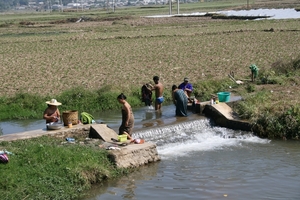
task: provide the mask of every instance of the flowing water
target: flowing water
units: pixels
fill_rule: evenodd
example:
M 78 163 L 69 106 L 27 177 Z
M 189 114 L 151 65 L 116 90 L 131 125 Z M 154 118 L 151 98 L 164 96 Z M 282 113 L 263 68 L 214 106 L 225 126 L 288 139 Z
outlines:
M 170 199 L 174 200 L 191 199 L 228 199 L 232 200 L 249 199 L 253 199 L 294 200 L 299 199 L 300 193 L 299 187 L 300 177 L 300 153 L 299 142 L 289 141 L 274 141 L 266 139 L 262 139 L 255 136 L 250 132 L 236 131 L 215 126 L 209 119 L 198 117 L 191 119 L 191 115 L 183 121 L 174 120 L 174 123 L 166 124 L 145 129 L 141 128 L 132 135 L 136 138 L 143 138 L 148 142 L 156 143 L 158 152 L 161 158 L 160 162 L 150 164 L 140 168 L 133 173 L 118 180 L 110 181 L 101 186 L 95 187 L 90 191 L 90 195 L 84 200 L 117 199 Z M 170 112 L 171 109 L 165 109 L 165 115 L 173 114 L 174 110 Z M 141 124 L 145 124 L 142 119 Z
M 136 122 L 133 137 L 138 138 L 143 138 L 148 142 L 154 142 L 162 161 L 138 168 L 134 173 L 120 179 L 107 182 L 101 186 L 95 186 L 83 200 L 118 199 L 128 199 L 132 200 L 139 199 L 170 199 L 174 200 L 191 199 L 223 199 L 238 200 L 242 199 L 282 200 L 294 200 L 299 199 L 300 193 L 299 187 L 300 177 L 300 145 L 298 141 L 275 141 L 258 138 L 250 132 L 235 131 L 230 129 L 215 126 L 209 119 L 190 112 L 188 117 L 174 117 L 175 109 L 174 105 L 164 105 L 161 116 L 154 112 L 152 108 L 142 108 L 134 109 L 134 113 Z M 15 131 L 23 131 L 44 128 L 46 123 L 42 120 L 37 122 L 25 121 L 21 122 L 17 121 L 1 122 L 0 126 L 5 132 L 11 128 Z M 97 122 L 104 122 L 114 129 L 117 129 L 121 122 L 120 111 L 111 112 L 93 113 Z

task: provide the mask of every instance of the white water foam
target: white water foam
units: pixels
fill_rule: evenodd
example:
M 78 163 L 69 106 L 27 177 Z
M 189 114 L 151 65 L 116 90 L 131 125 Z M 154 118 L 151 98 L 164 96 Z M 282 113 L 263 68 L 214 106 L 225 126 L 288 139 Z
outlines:
M 247 148 L 247 144 L 266 144 L 270 142 L 270 140 L 264 139 L 259 138 L 255 136 L 251 132 L 237 131 L 225 128 L 211 126 L 209 120 L 197 120 L 188 122 L 149 130 L 137 133 L 138 137 L 143 138 L 148 142 L 152 142 L 156 144 L 159 155 L 164 159 L 176 157 L 180 156 L 184 156 L 192 152 L 196 152 L 211 151 L 226 149 L 236 147 L 243 148 Z
M 161 157 L 165 158 L 169 158 L 181 156 L 184 156 L 192 152 L 213 151 L 231 147 L 243 147 L 243 144 L 250 143 L 258 143 L 265 144 L 270 142 L 270 140 L 264 139 L 259 138 L 250 134 L 242 137 L 232 138 L 227 138 L 221 137 L 213 132 L 202 133 L 196 134 L 194 140 L 188 140 L 184 142 L 171 143 L 160 146 L 158 146 L 158 152 Z

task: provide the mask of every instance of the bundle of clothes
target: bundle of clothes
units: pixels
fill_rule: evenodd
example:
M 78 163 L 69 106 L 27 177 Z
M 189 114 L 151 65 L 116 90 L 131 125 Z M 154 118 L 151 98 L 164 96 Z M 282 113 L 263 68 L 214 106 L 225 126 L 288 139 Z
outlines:
M 152 90 L 153 86 L 149 83 L 147 83 L 143 85 L 141 89 L 142 98 L 142 102 L 146 103 L 145 104 L 145 106 L 151 106 L 152 104 Z

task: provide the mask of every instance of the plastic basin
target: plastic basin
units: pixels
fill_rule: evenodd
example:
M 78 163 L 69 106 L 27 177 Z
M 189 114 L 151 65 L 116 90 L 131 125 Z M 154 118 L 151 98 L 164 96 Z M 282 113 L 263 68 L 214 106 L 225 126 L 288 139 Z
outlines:
M 125 134 L 121 135 L 118 136 L 118 141 L 121 142 L 126 142 L 127 140 L 127 135 Z
M 218 93 L 217 93 L 219 101 L 220 102 L 229 102 L 230 100 L 230 92 L 220 92 Z

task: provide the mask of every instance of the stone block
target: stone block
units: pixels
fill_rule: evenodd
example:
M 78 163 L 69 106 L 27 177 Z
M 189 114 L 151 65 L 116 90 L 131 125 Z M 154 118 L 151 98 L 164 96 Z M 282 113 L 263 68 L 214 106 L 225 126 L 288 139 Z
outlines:
M 110 128 L 105 124 L 93 124 L 92 126 L 91 124 L 89 135 L 90 138 L 96 138 L 101 139 L 106 142 L 110 142 L 112 138 L 116 140 L 118 140 L 118 135 L 114 130 Z
M 154 162 L 160 161 L 160 158 L 157 151 L 156 146 L 155 144 L 151 143 L 146 143 L 142 144 L 131 144 L 121 148 L 120 150 L 111 150 L 109 153 L 109 157 L 112 162 L 115 163 L 116 167 L 121 168 L 134 168 L 147 164 Z

